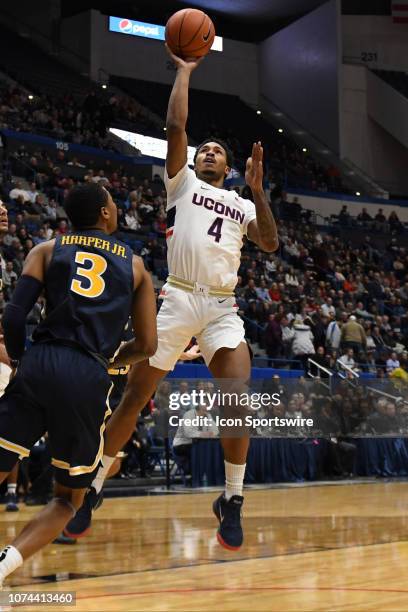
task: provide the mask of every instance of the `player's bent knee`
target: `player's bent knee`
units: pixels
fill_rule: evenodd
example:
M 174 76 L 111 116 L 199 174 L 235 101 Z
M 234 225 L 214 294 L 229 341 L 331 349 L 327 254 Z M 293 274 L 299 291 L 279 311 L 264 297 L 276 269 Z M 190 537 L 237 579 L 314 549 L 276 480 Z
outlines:
M 56 506 L 60 511 L 65 513 L 65 512 L 69 511 L 73 517 L 75 515 L 78 509 L 71 501 L 65 498 L 59 497 L 55 497 L 50 503 Z
M 67 502 L 73 509 L 74 514 L 82 505 L 87 488 L 73 489 L 56 483 L 54 496 L 54 500 L 58 500 Z

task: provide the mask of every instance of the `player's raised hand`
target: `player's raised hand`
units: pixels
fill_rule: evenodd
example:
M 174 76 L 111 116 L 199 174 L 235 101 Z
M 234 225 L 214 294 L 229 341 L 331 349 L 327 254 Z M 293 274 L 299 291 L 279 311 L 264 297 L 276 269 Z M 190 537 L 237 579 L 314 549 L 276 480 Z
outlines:
M 177 69 L 186 69 L 192 71 L 203 61 L 204 57 L 196 58 L 195 57 L 189 58 L 181 58 L 174 54 L 166 43 L 165 44 L 166 49 L 170 57 L 174 63 Z
M 2 201 L 0 199 L 0 233 L 2 233 L 7 232 L 8 228 L 8 214 L 7 209 L 4 205 Z
M 249 157 L 246 164 L 245 179 L 247 185 L 253 190 L 259 190 L 263 188 L 263 148 L 260 141 L 253 144 L 251 157 Z

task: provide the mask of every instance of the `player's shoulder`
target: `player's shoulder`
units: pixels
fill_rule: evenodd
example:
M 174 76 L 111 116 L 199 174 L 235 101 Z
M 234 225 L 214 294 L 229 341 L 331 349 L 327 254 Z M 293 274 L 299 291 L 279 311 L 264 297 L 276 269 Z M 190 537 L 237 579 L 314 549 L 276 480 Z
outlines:
M 137 255 L 133 254 L 132 257 L 132 264 L 133 274 L 136 284 L 140 284 L 139 283 L 147 272 L 145 266 L 143 258 Z
M 40 243 L 34 246 L 29 253 L 31 257 L 39 256 L 43 256 L 51 254 L 53 251 L 56 243 L 56 239 L 54 238 Z

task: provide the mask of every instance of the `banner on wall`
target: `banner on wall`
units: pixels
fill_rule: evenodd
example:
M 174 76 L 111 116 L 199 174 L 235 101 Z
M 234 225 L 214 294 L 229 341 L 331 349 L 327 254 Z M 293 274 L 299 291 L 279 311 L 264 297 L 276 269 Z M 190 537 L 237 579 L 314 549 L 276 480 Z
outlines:
M 130 35 L 164 41 L 165 39 L 165 26 L 163 25 L 152 24 L 129 19 L 112 16 L 109 16 L 109 31 L 129 35 Z M 223 52 L 223 38 L 219 36 L 215 36 L 214 42 L 211 48 L 214 51 Z

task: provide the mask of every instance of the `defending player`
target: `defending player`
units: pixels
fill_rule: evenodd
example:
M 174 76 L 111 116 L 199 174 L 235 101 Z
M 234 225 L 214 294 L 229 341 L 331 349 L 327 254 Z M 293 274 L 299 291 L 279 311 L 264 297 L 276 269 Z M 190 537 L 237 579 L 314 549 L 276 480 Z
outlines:
M 108 362 L 118 347 L 130 312 L 136 338 L 123 346 L 117 356 L 130 364 L 145 359 L 154 353 L 157 345 L 155 296 L 150 276 L 145 270 L 142 260 L 134 256 L 130 248 L 110 236 L 117 226 L 117 209 L 108 192 L 98 184 L 87 184 L 74 188 L 68 195 L 65 207 L 74 229 L 72 233 L 38 245 L 28 255 L 22 274 L 4 314 L 3 323 L 7 351 L 17 371 L 0 402 L 0 482 L 5 479 L 20 455 L 26 457 L 35 442 L 48 431 L 56 482 L 55 497 L 0 554 L 0 582 L 27 558 L 53 540 L 82 504 L 85 491 L 92 481 L 103 452 L 103 437 L 106 419 L 111 411 L 109 405 L 110 381 L 107 371 Z M 43 289 L 45 289 L 47 310 L 46 317 L 35 332 L 33 346 L 25 352 L 25 319 Z
M 193 336 L 197 338 L 203 356 L 214 377 L 248 381 L 250 374 L 250 353 L 244 338 L 243 322 L 238 315 L 234 295 L 244 235 L 270 253 L 278 248 L 277 228 L 263 190 L 262 148 L 260 142 L 253 145 L 252 155 L 247 162 L 245 178 L 252 191 L 255 204 L 238 196 L 236 192 L 223 189 L 224 181 L 232 166 L 232 156 L 226 145 L 217 139 L 208 139 L 196 149 L 194 172 L 188 168 L 186 126 L 188 111 L 188 92 L 190 76 L 201 60 L 185 61 L 169 52 L 178 70 L 169 102 L 166 127 L 168 142 L 165 181 L 167 192 L 167 237 L 169 277 L 163 289 L 164 300 L 157 319 L 159 345 L 155 355 L 132 369 L 122 402 L 108 423 L 103 463 L 93 484 L 96 493 L 100 492 L 104 478 L 117 452 L 127 442 L 140 411 L 153 394 L 160 380 L 173 368 L 180 354 Z M 234 551 L 242 545 L 243 537 L 240 516 L 243 500 L 242 493 L 249 439 L 245 438 L 222 437 L 226 477 L 225 493 L 214 502 L 214 511 L 220 523 L 217 535 L 219 543 Z M 93 504 L 89 501 L 98 497 L 91 491 L 77 516 L 69 524 L 69 532 L 79 535 L 89 527 Z

